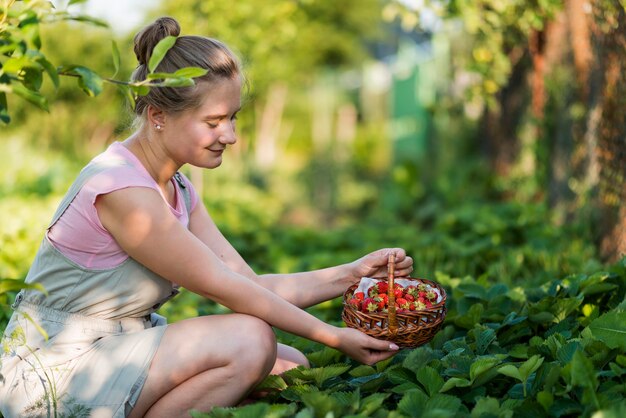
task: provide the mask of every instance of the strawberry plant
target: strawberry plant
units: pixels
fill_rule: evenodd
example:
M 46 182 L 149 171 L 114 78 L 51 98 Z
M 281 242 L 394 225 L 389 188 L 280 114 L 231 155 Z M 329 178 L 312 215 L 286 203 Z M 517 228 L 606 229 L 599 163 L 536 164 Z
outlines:
M 443 328 L 429 344 L 410 350 L 404 350 L 394 357 L 372 366 L 356 364 L 334 350 L 294 339 L 289 341 L 305 351 L 312 365 L 311 369 L 297 368 L 278 376 L 271 376 L 260 386 L 270 394 L 255 404 L 237 408 L 216 408 L 209 413 L 193 412 L 196 418 L 219 417 L 265 416 L 288 417 L 337 417 L 360 416 L 383 417 L 589 417 L 593 416 L 620 417 L 626 413 L 626 257 L 619 263 L 591 274 L 573 274 L 538 287 L 527 288 L 488 283 L 472 277 L 457 278 L 438 273 L 436 280 L 445 286 L 448 293 L 448 314 Z

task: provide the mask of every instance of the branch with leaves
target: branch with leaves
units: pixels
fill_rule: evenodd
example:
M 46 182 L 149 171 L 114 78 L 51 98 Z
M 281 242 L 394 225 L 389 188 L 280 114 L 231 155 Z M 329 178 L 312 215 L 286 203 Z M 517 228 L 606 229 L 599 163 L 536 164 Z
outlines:
M 89 96 L 94 97 L 102 92 L 104 83 L 116 85 L 134 107 L 136 97 L 148 94 L 151 88 L 160 87 L 184 87 L 194 85 L 194 78 L 204 76 L 208 70 L 195 67 L 182 68 L 173 73 L 155 72 L 168 50 L 174 45 L 176 38 L 171 36 L 160 41 L 155 47 L 148 64 L 149 74 L 145 80 L 133 82 L 115 79 L 119 71 L 121 59 L 116 43 L 112 40 L 112 59 L 115 73 L 110 77 L 104 77 L 84 65 L 70 64 L 54 66 L 41 51 L 42 43 L 40 35 L 40 24 L 64 21 L 75 21 L 87 23 L 102 27 L 109 27 L 105 22 L 85 15 L 74 15 L 67 12 L 55 10 L 49 2 L 34 0 L 29 1 L 1 0 L 0 5 L 0 121 L 5 124 L 9 124 L 11 120 L 7 97 L 11 95 L 28 102 L 45 111 L 49 111 L 48 98 L 41 93 L 44 75 L 48 77 L 56 91 L 59 86 L 60 75 L 77 78 L 78 86 Z M 85 0 L 71 0 L 68 5 L 79 3 Z

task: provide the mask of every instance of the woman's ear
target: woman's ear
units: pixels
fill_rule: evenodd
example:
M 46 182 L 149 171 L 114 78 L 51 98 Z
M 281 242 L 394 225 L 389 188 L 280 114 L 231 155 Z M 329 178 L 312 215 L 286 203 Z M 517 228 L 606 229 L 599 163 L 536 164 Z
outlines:
M 148 105 L 147 110 L 147 120 L 149 125 L 159 130 L 163 129 L 165 126 L 165 113 L 161 110 L 156 108 L 151 105 Z

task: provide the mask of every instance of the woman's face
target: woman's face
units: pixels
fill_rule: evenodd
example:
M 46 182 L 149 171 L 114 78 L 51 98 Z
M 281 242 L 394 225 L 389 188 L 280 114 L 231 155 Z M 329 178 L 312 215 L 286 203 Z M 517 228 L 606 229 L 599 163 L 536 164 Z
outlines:
M 188 163 L 195 166 L 205 168 L 217 168 L 221 163 L 223 154 L 227 146 L 235 143 L 237 139 L 235 131 L 236 116 L 241 106 L 241 79 L 237 77 L 233 79 L 223 78 L 211 83 L 203 82 L 199 86 L 203 91 L 203 100 L 201 105 L 197 108 L 166 117 L 163 134 L 165 134 L 164 143 L 166 149 L 171 158 L 181 165 Z

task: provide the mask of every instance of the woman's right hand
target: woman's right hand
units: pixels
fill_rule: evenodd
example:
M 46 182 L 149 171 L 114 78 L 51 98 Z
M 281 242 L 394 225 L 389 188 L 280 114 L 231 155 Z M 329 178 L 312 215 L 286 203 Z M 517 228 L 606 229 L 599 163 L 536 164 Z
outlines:
M 337 328 L 338 332 L 339 344 L 336 348 L 355 360 L 367 365 L 371 365 L 391 357 L 399 352 L 399 347 L 394 343 L 389 341 L 381 340 L 371 337 L 360 331 L 352 328 Z

